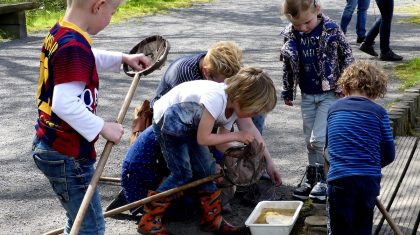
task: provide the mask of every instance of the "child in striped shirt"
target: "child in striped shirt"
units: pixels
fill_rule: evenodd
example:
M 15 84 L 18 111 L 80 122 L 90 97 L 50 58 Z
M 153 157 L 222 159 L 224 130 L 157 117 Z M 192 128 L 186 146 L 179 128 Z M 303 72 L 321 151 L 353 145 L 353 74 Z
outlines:
M 327 177 L 328 190 L 327 194 L 328 234 L 371 234 L 372 229 L 373 213 L 376 197 L 380 194 L 381 168 L 391 163 L 395 157 L 395 148 L 388 115 L 386 110 L 381 106 L 375 103 L 374 99 L 385 96 L 387 83 L 387 76 L 373 65 L 362 62 L 358 62 L 349 66 L 343 73 L 338 82 L 343 89 L 345 97 L 335 102 L 328 111 L 327 128 L 327 143 L 330 168 Z

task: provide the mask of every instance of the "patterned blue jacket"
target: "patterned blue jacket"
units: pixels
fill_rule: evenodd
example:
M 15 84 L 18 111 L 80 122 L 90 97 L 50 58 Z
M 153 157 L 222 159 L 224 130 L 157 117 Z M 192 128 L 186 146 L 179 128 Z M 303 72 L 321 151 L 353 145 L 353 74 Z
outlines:
M 341 92 L 341 88 L 337 86 L 337 82 L 343 71 L 349 65 L 354 62 L 354 60 L 350 46 L 347 42 L 343 33 L 335 22 L 323 14 L 317 17 L 321 17 L 323 25 L 319 43 L 319 50 L 317 50 L 317 55 L 319 66 L 319 72 L 322 82 L 322 91 L 329 91 L 333 90 L 337 92 Z M 298 41 L 296 35 L 298 32 L 291 24 L 285 28 L 282 34 L 285 38 L 285 42 L 281 50 L 281 53 L 283 57 L 283 90 L 281 96 L 284 99 L 293 100 L 296 96 L 296 88 L 299 83 L 301 76 L 298 46 Z

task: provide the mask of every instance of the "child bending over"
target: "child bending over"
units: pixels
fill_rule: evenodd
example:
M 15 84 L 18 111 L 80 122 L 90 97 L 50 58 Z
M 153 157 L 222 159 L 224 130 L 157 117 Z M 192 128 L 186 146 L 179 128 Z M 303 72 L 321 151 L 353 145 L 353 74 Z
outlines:
M 271 79 L 262 70 L 255 68 L 243 68 L 235 75 L 227 79 L 222 83 L 206 80 L 193 81 L 180 84 L 172 89 L 158 100 L 154 104 L 153 128 L 162 150 L 163 155 L 171 174 L 155 191 L 149 191 L 149 196 L 183 185 L 194 179 L 199 179 L 215 174 L 215 161 L 211 156 L 208 146 L 222 144 L 234 141 L 239 141 L 246 144 L 250 143 L 254 138 L 253 134 L 247 131 L 229 132 L 237 118 L 248 118 L 260 113 L 267 113 L 274 108 L 277 100 L 275 87 Z M 201 225 L 207 230 L 227 234 L 239 231 L 239 227 L 232 226 L 222 218 L 221 211 L 220 192 L 213 181 L 199 186 L 199 192 L 202 212 L 201 219 Z M 170 204 L 173 197 L 169 196 L 163 199 L 149 203 L 144 206 L 145 213 L 139 223 L 139 233 L 168 234 L 167 230 L 162 226 L 161 219 L 164 212 Z M 214 125 L 218 127 L 218 134 L 212 133 Z

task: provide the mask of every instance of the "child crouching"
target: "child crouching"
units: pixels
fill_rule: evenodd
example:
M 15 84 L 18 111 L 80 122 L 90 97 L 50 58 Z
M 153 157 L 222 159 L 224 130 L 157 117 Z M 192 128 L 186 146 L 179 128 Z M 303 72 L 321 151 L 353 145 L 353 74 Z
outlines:
M 255 138 L 252 133 L 246 131 L 230 132 L 233 124 L 237 118 L 248 118 L 261 113 L 267 113 L 275 107 L 277 100 L 276 91 L 272 80 L 261 69 L 253 68 L 243 68 L 235 75 L 227 79 L 222 83 L 206 80 L 186 82 L 175 87 L 155 102 L 154 107 L 153 128 L 168 167 L 171 172 L 155 192 L 149 190 L 149 196 L 183 185 L 193 180 L 203 178 L 215 174 L 215 161 L 212 157 L 207 146 L 211 146 L 236 141 L 248 144 Z M 225 234 L 237 232 L 240 228 L 231 225 L 222 218 L 221 213 L 220 190 L 218 190 L 214 181 L 198 186 L 202 211 L 200 224 L 207 230 Z M 171 196 L 146 204 L 144 208 L 145 212 L 139 223 L 138 231 L 144 234 L 168 234 L 167 230 L 162 226 L 161 219 L 165 210 L 169 207 L 172 198 Z M 214 126 L 218 126 L 218 134 L 213 134 L 212 130 Z

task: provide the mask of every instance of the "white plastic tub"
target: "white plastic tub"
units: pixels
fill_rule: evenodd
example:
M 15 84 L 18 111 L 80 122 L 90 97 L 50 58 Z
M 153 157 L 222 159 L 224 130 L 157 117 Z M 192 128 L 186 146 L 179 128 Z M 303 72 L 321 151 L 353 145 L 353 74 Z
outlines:
M 260 201 L 256 206 L 253 211 L 245 222 L 245 225 L 249 227 L 251 231 L 252 235 L 289 235 L 297 219 L 304 202 L 299 201 Z M 279 208 L 280 209 L 293 209 L 294 211 L 292 218 L 287 220 L 287 222 L 279 224 L 263 224 L 255 223 L 264 208 L 275 209 Z

